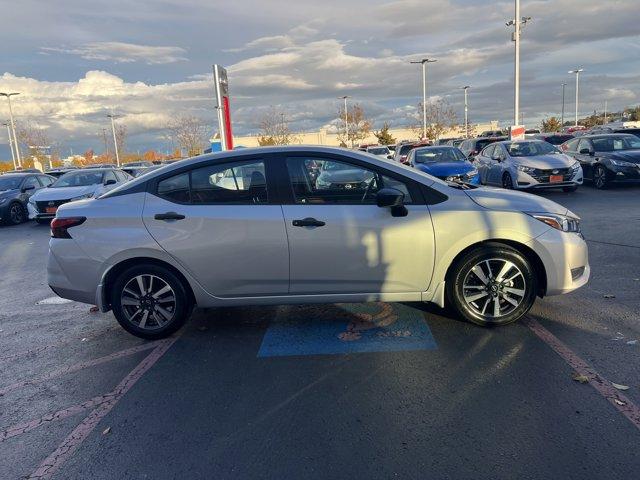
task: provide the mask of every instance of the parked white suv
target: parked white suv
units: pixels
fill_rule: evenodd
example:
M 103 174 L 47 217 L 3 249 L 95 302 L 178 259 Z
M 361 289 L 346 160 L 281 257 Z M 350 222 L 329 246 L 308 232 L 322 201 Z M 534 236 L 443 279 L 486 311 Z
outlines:
M 127 331 L 144 338 L 161 338 L 177 330 L 188 318 L 194 306 L 209 307 L 228 305 L 387 301 L 422 301 L 451 306 L 461 317 L 481 325 L 507 324 L 523 317 L 538 296 L 567 293 L 585 284 L 590 275 L 586 245 L 579 231 L 579 218 L 557 203 L 525 193 L 472 187 L 441 181 L 425 173 L 366 154 L 342 149 L 297 146 L 248 149 L 200 156 L 158 169 L 100 197 L 61 205 L 53 222 L 48 263 L 48 284 L 61 297 L 98 305 L 103 312 L 112 309 L 118 321 Z M 340 178 L 318 187 L 317 170 L 340 172 Z

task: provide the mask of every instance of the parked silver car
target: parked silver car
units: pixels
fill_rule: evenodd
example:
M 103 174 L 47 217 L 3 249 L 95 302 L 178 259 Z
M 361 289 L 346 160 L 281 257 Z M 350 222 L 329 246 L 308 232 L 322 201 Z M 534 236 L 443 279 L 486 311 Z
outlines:
M 88 168 L 84 169 L 72 170 L 61 176 L 47 188 L 38 191 L 30 197 L 27 208 L 29 217 L 39 223 L 49 222 L 55 215 L 59 206 L 68 202 L 83 199 L 97 197 L 110 190 L 129 181 L 132 177 L 121 170 L 109 168 Z
M 494 143 L 487 146 L 476 156 L 474 164 L 479 172 L 480 180 L 483 185 L 496 185 L 508 189 L 526 189 L 561 188 L 567 192 L 576 190 L 583 182 L 583 173 L 580 163 L 565 154 L 549 143 L 539 140 L 520 140 L 518 141 L 503 141 Z
M 47 270 L 49 286 L 61 297 L 98 305 L 102 312 L 112 309 L 123 328 L 143 338 L 161 338 L 177 330 L 189 317 L 193 307 L 303 303 L 388 301 L 421 301 L 450 306 L 460 316 L 479 325 L 502 325 L 523 317 L 538 296 L 567 293 L 587 283 L 590 273 L 586 244 L 580 233 L 578 217 L 557 203 L 528 194 L 447 183 L 415 169 L 353 150 L 297 146 L 238 150 L 193 158 L 158 169 L 100 197 L 61 205 L 53 222 Z M 341 173 L 344 178 L 318 186 L 313 176 L 316 171 Z

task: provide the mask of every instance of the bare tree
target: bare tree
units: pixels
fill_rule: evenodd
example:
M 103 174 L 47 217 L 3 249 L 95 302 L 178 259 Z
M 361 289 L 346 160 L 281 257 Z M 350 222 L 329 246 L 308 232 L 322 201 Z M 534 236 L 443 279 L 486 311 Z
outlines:
M 24 121 L 16 122 L 16 134 L 18 141 L 18 147 L 22 153 L 24 149 L 19 145 L 26 147 L 28 153 L 27 158 L 23 163 L 23 167 L 31 167 L 33 160 L 37 160 L 42 163 L 48 163 L 50 159 L 51 142 L 46 129 L 29 120 Z
M 183 115 L 175 118 L 167 124 L 171 139 L 177 146 L 189 156 L 194 156 L 202 153 L 206 144 L 209 128 L 202 119 L 194 116 Z
M 271 107 L 262 117 L 259 124 L 260 130 L 260 135 L 258 139 L 259 146 L 276 145 L 287 145 L 295 142 L 296 138 L 289 128 L 289 122 L 284 112 L 278 111 L 275 107 Z
M 432 141 L 436 140 L 446 131 L 456 125 L 456 115 L 454 109 L 444 100 L 440 99 L 433 102 L 429 102 L 426 107 L 426 125 L 427 123 L 426 135 L 427 139 Z M 417 106 L 416 114 L 411 115 L 411 129 L 420 139 L 423 135 L 422 116 L 422 101 Z
M 355 104 L 351 108 L 347 110 L 346 118 L 348 127 L 348 136 L 345 127 L 345 112 L 343 107 L 340 108 L 338 112 L 338 139 L 342 144 L 346 145 L 350 144 L 352 148 L 355 144 L 355 143 L 367 137 L 371 131 L 372 123 L 366 116 L 364 110 L 359 104 Z
M 115 137 L 117 144 L 117 148 L 118 154 L 122 157 L 126 153 L 125 146 L 126 148 L 127 129 L 126 125 L 122 124 L 123 123 L 119 123 L 115 125 Z

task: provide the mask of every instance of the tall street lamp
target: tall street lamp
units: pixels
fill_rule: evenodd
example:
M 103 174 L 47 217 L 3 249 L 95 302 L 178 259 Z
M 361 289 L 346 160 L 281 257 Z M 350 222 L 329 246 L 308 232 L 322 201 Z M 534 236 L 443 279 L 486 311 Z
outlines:
M 514 19 L 506 23 L 507 26 L 514 26 L 514 32 L 512 32 L 512 39 L 515 48 L 514 55 L 514 125 L 518 125 L 520 104 L 520 39 L 521 27 L 529 21 L 531 20 L 531 17 L 520 17 L 520 0 L 515 0 L 515 14 Z
M 412 61 L 409 63 L 416 64 L 422 64 L 422 73 L 423 95 L 422 107 L 423 119 L 423 133 L 422 138 L 426 140 L 426 126 L 427 122 L 426 117 L 426 97 L 427 99 L 426 90 L 426 65 L 429 63 L 433 63 L 438 60 L 432 59 L 424 58 L 418 61 Z
M 347 100 L 350 96 L 345 95 L 341 97 L 338 97 L 338 99 L 342 99 L 344 102 L 344 108 L 345 134 L 345 141 L 348 146 L 349 136 L 348 119 Z
M 14 120 L 13 117 L 11 102 L 11 96 L 18 95 L 20 94 L 17 92 L 5 93 L 7 92 L 0 92 L 0 96 L 3 96 L 7 98 L 8 102 L 10 117 L 11 128 L 13 133 L 13 142 L 16 153 L 16 157 L 18 166 L 21 166 L 21 158 L 19 146 L 17 139 Z
M 115 118 L 117 117 L 113 114 L 107 114 L 107 117 L 111 119 L 111 123 L 114 145 L 116 159 L 116 163 L 119 168 L 120 165 L 119 153 L 116 136 L 114 119 Z
M 561 130 L 564 126 L 564 122 L 565 104 L 565 88 L 567 84 L 566 83 L 562 83 L 562 100 L 561 119 Z
M 585 70 L 583 68 L 579 68 L 568 72 L 570 74 L 575 74 L 576 76 L 575 102 L 575 126 L 578 126 L 578 120 L 579 98 L 579 74 Z
M 460 88 L 464 90 L 464 116 L 465 134 L 465 138 L 469 138 L 468 123 L 468 90 L 471 86 L 465 86 Z
M 9 122 L 4 122 L 3 125 L 7 127 L 9 145 L 10 147 L 12 158 L 14 169 L 14 171 L 17 167 L 12 138 L 12 134 Z

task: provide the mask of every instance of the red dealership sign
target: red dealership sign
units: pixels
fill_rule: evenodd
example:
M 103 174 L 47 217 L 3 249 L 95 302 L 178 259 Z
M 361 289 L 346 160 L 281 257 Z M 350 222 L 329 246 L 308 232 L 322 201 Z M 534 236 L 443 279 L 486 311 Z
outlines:
M 219 128 L 222 150 L 229 150 L 233 149 L 233 139 L 231 121 L 229 97 L 228 79 L 226 69 L 216 64 L 213 67 L 217 104 Z

